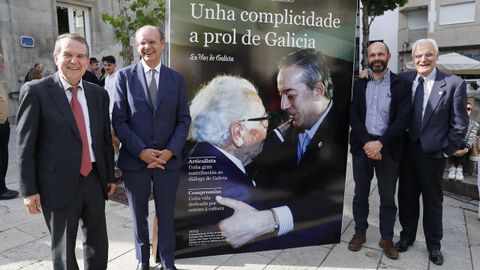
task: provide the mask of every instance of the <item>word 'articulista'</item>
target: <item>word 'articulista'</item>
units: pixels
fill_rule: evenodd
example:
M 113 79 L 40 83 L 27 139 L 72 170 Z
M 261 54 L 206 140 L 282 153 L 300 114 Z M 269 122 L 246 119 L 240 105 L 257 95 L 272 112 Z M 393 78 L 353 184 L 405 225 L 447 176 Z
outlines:
M 329 28 L 339 28 L 341 23 L 340 18 L 334 18 L 332 13 L 328 13 L 327 17 L 317 16 L 316 11 L 303 11 L 299 13 L 294 13 L 294 11 L 290 9 L 285 9 L 281 12 L 273 13 L 272 12 L 250 11 L 244 10 L 239 12 L 239 20 L 245 22 L 273 24 L 273 28 L 277 28 L 281 25 L 290 25 Z M 237 21 L 236 12 L 232 9 L 225 9 L 220 6 L 220 4 L 215 4 L 214 8 L 207 7 L 203 4 L 191 3 L 191 14 L 192 18 L 197 19 L 228 21 Z

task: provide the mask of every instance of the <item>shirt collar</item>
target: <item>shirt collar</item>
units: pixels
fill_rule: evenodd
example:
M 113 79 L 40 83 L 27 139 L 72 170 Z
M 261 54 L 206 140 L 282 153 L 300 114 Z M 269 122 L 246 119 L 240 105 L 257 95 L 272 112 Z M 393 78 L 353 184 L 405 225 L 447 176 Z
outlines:
M 381 83 L 385 81 L 389 81 L 390 79 L 390 72 L 388 68 L 387 69 L 387 70 L 385 74 L 378 80 L 375 80 L 372 75 L 371 80 L 372 81 L 376 83 Z
M 218 147 L 214 145 L 213 146 L 221 152 L 231 161 L 232 161 L 245 175 L 246 171 L 241 161 L 237 158 L 231 154 Z
M 316 132 L 320 125 L 321 124 L 333 105 L 333 101 L 331 100 L 330 100 L 326 110 L 325 111 L 322 115 L 312 127 L 312 128 L 308 130 L 306 128 L 305 133 L 308 133 L 309 137 L 312 139 L 314 136 Z
M 149 72 L 151 69 L 155 69 L 159 75 L 160 72 L 161 64 L 161 62 L 155 67 L 154 68 L 150 68 L 142 58 L 141 63 L 142 65 L 145 73 Z
M 63 77 L 62 77 L 59 72 L 58 75 L 59 78 L 61 83 L 64 90 L 64 91 L 68 91 L 69 89 L 70 88 L 74 86 L 70 84 L 70 83 L 63 79 Z M 80 80 L 77 86 L 81 88 L 79 89 L 82 90 L 84 89 L 83 84 L 83 79 L 80 79 Z
M 431 81 L 435 79 L 436 77 L 437 70 L 438 69 L 434 68 L 431 73 L 424 77 L 424 80 L 427 81 Z M 422 76 L 421 75 L 417 73 L 417 75 L 415 79 L 415 81 L 418 81 L 418 78 Z

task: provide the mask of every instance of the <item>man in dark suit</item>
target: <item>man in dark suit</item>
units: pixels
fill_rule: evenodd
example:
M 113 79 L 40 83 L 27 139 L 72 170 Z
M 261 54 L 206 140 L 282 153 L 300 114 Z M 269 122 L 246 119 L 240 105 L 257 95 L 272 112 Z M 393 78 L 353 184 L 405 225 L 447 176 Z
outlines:
M 113 152 L 108 107 L 109 101 L 107 93 L 100 87 L 81 80 L 88 65 L 88 44 L 84 38 L 75 34 L 64 34 L 57 38 L 53 56 L 58 69 L 57 73 L 43 79 L 27 83 L 22 87 L 20 97 L 21 101 L 17 116 L 17 125 L 19 149 L 20 179 L 20 187 L 28 212 L 34 214 L 42 212 L 51 235 L 53 263 L 54 269 L 79 269 L 75 257 L 75 245 L 79 221 L 84 235 L 84 269 L 106 269 L 108 258 L 108 243 L 105 216 L 105 198 L 114 191 Z
M 417 71 L 401 73 L 401 77 L 413 82 L 412 89 L 413 102 L 409 129 L 405 147 L 405 153 L 400 165 L 399 192 L 398 196 L 399 206 L 399 217 L 402 228 L 400 239 L 396 244 L 397 250 L 401 252 L 406 251 L 415 241 L 420 210 L 419 198 L 422 194 L 423 208 L 423 223 L 426 242 L 430 260 L 437 265 L 443 264 L 443 257 L 440 242 L 443 236 L 442 219 L 442 204 L 443 200 L 442 181 L 445 165 L 445 156 L 457 155 L 465 145 L 464 139 L 468 123 L 466 108 L 467 99 L 465 82 L 457 76 L 442 72 L 436 68 L 439 53 L 437 43 L 432 39 L 422 39 L 415 42 L 412 47 L 412 57 Z
M 379 244 L 386 256 L 392 259 L 398 259 L 398 253 L 393 244 L 393 231 L 397 209 L 395 202 L 396 183 L 399 171 L 399 164 L 402 153 L 404 136 L 409 123 L 411 100 L 411 83 L 406 80 L 401 79 L 387 68 L 390 55 L 387 45 L 382 42 L 371 43 L 367 50 L 368 62 L 372 75 L 371 79 L 357 79 L 354 83 L 352 103 L 350 109 L 350 120 L 351 130 L 350 139 L 353 162 L 353 175 L 355 183 L 355 189 L 353 203 L 353 215 L 355 222 L 355 234 L 347 247 L 353 251 L 359 251 L 366 240 L 366 231 L 368 227 L 368 222 L 370 185 L 374 171 L 378 181 L 378 190 L 380 197 L 380 227 L 381 239 Z
M 343 195 L 347 148 L 348 124 L 347 120 L 348 112 L 335 105 L 333 99 L 334 88 L 332 82 L 330 72 L 320 53 L 309 49 L 302 49 L 289 54 L 281 61 L 277 78 L 277 85 L 281 100 L 281 108 L 291 116 L 291 121 L 270 133 L 265 141 L 261 155 L 255 160 L 253 177 L 259 188 L 274 189 L 286 192 L 290 195 L 283 201 L 287 208 L 275 217 L 278 223 L 275 234 L 279 235 L 276 247 L 278 248 L 338 242 L 340 237 L 343 202 Z M 244 208 L 244 204 L 237 201 L 228 201 L 225 205 L 234 209 L 235 213 L 229 220 L 232 226 L 223 226 L 222 232 L 232 235 L 230 244 L 239 246 L 255 238 L 260 234 L 253 229 L 251 215 L 256 212 L 236 211 Z M 258 218 L 258 224 L 265 221 Z M 278 222 L 282 220 L 290 220 L 286 222 Z
M 174 218 L 175 196 L 178 184 L 179 174 L 182 163 L 181 151 L 186 139 L 190 122 L 188 103 L 182 75 L 161 64 L 161 55 L 164 48 L 164 37 L 162 32 L 154 26 L 144 26 L 137 30 L 135 37 L 138 51 L 142 59 L 137 63 L 118 71 L 115 83 L 116 92 L 112 120 L 115 131 L 122 144 L 118 161 L 118 165 L 122 172 L 133 220 L 135 237 L 136 258 L 139 262 L 138 269 L 149 269 L 150 248 L 147 218 L 148 214 L 148 202 L 150 195 L 152 181 L 153 187 L 156 213 L 158 220 L 158 248 L 163 269 L 175 269 L 174 262 L 175 239 L 174 234 Z

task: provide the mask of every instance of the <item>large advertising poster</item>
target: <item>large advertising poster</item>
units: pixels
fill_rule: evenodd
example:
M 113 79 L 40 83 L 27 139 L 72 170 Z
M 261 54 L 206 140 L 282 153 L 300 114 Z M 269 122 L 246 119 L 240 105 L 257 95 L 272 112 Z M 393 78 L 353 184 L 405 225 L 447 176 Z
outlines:
M 178 190 L 175 214 L 176 254 L 179 258 L 266 250 L 335 243 L 340 241 L 347 153 L 348 115 L 352 80 L 357 0 L 230 0 L 216 1 L 202 0 L 176 1 L 169 2 L 169 21 L 167 28 L 170 66 L 184 75 L 186 88 L 191 102 L 190 108 L 192 119 Z

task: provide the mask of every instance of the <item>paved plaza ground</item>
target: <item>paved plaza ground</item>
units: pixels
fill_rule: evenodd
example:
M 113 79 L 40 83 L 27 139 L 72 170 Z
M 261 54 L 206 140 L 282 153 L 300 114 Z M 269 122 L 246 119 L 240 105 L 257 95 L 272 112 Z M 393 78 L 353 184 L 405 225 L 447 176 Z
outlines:
M 445 258 L 444 266 L 437 266 L 429 262 L 421 222 L 420 222 L 416 243 L 405 253 L 401 253 L 399 260 L 392 260 L 384 256 L 378 245 L 380 238 L 378 226 L 379 199 L 376 181 L 372 184 L 370 203 L 369 229 L 367 233 L 367 241 L 363 249 L 358 252 L 352 252 L 347 249 L 347 245 L 354 232 L 354 224 L 352 220 L 352 204 L 354 185 L 351 170 L 351 161 L 349 157 L 347 174 L 341 243 L 337 244 L 261 252 L 176 260 L 177 268 L 185 270 L 234 270 L 239 269 L 258 270 L 343 269 L 449 269 L 462 270 L 475 269 L 480 270 L 480 222 L 477 218 L 478 201 L 448 193 L 444 193 L 444 236 L 441 247 Z M 12 200 L 0 201 L 0 270 L 16 269 L 35 270 L 52 269 L 49 239 L 49 235 L 42 215 L 30 215 L 26 212 L 21 197 Z M 136 266 L 132 228 L 129 210 L 125 205 L 110 201 L 106 204 L 106 213 L 110 246 L 108 269 L 121 270 L 125 269 L 133 270 Z M 12 131 L 10 146 L 10 161 L 7 182 L 9 188 L 18 190 L 19 171 L 17 163 L 16 139 Z M 77 256 L 81 270 L 83 268 L 81 239 L 77 243 Z M 398 238 L 400 226 L 397 221 L 395 228 L 395 242 Z M 152 269 L 159 269 L 159 266 L 152 265 Z M 151 212 L 155 209 L 151 203 Z

